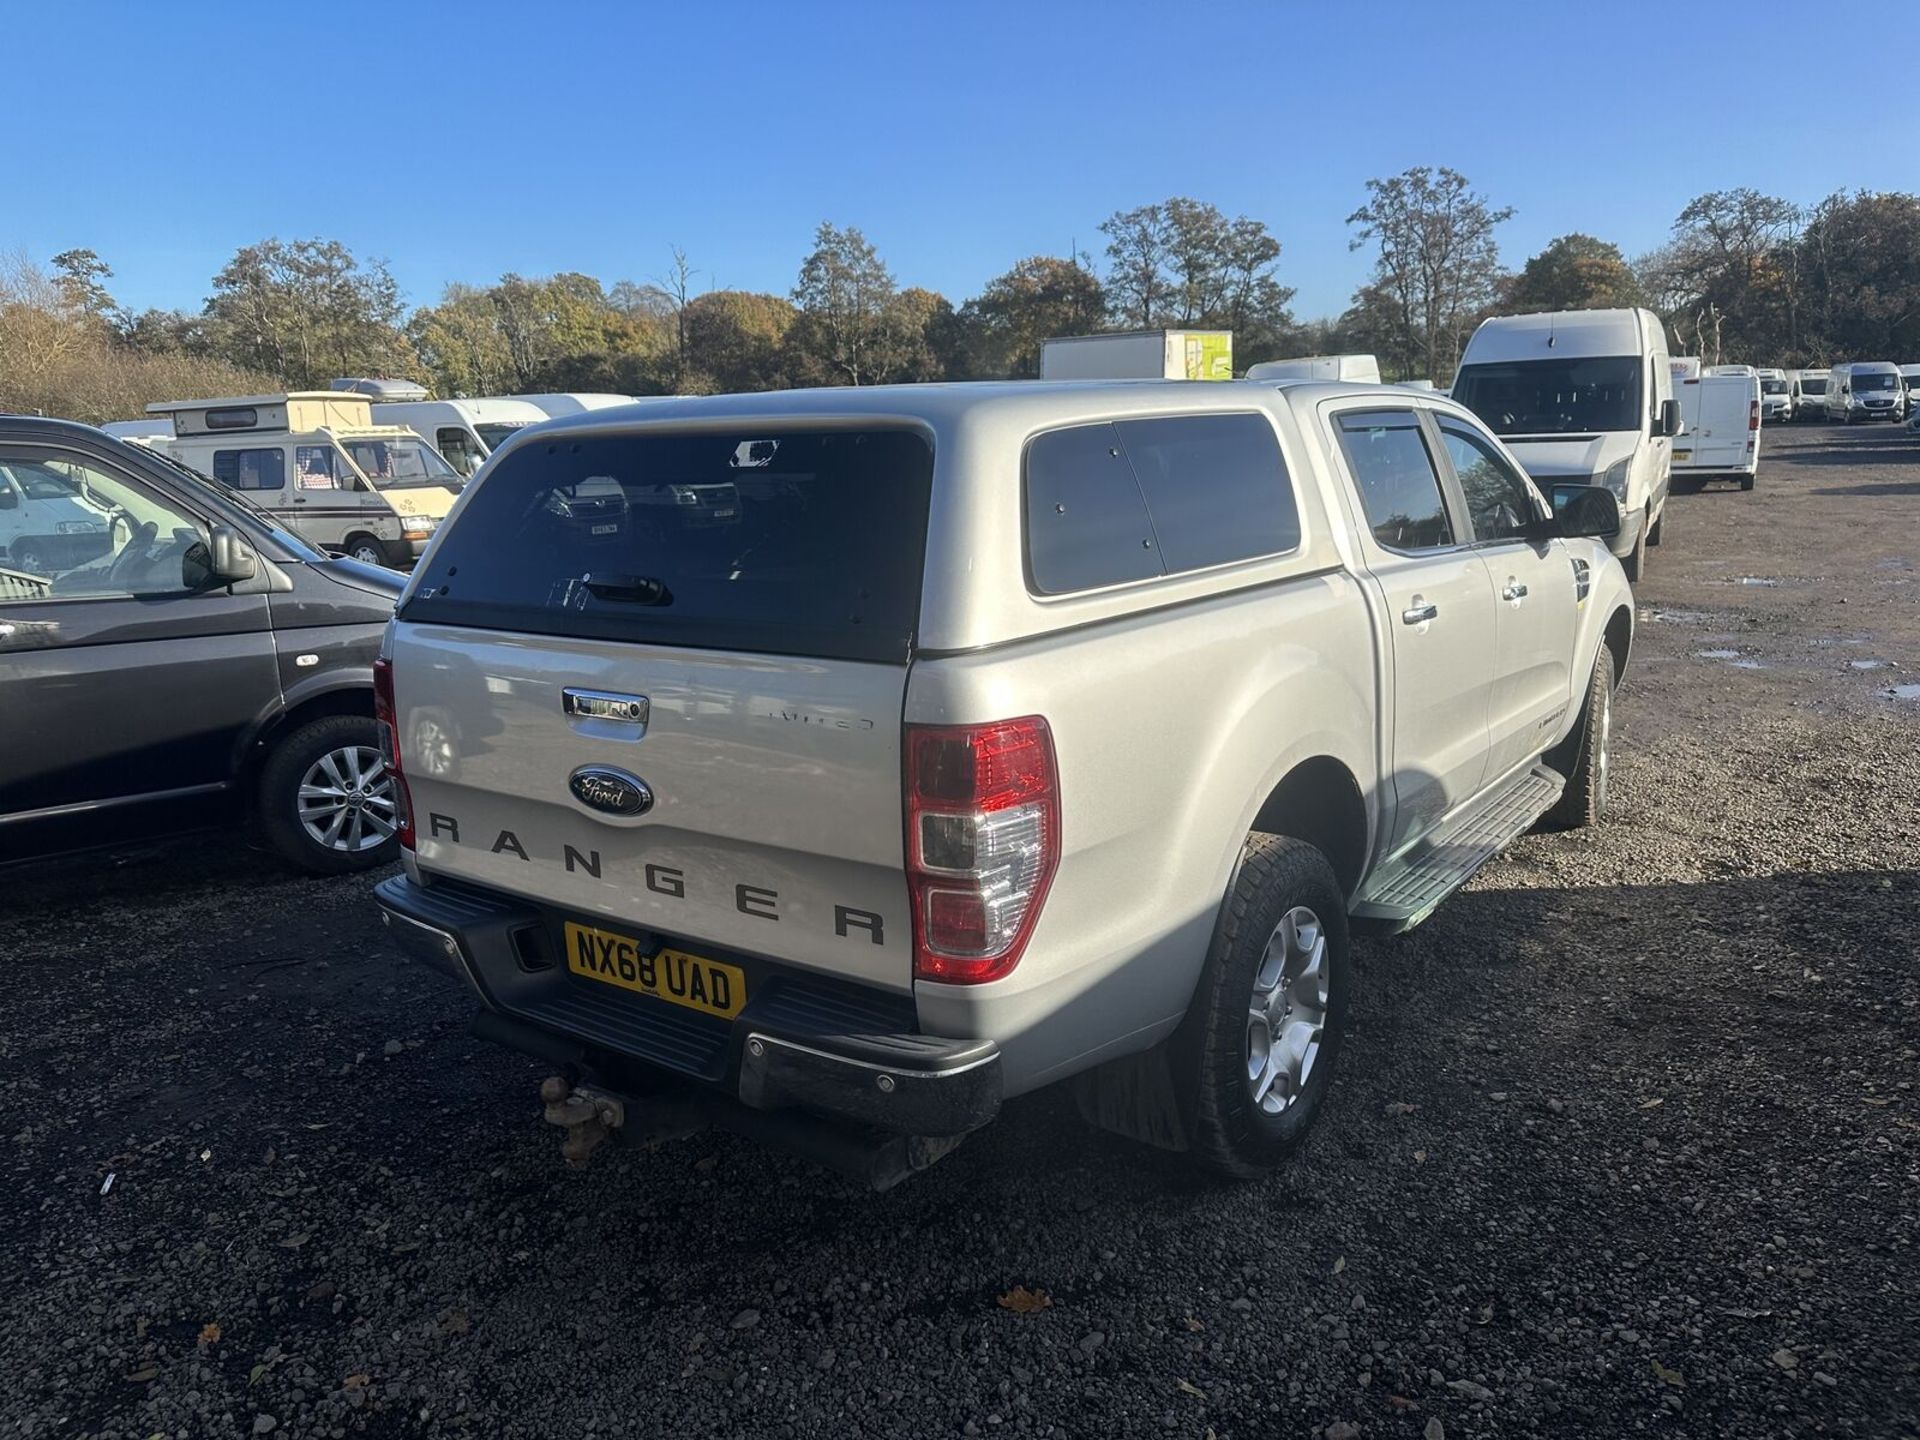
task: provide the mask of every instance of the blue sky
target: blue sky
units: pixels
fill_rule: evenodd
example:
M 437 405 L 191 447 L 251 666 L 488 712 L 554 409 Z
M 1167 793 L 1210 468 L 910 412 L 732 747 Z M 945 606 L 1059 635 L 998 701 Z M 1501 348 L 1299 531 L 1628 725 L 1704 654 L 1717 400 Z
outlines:
M 1275 4 L 877 3 L 173 5 L 41 0 L 0 8 L 10 61 L 0 119 L 0 251 L 93 247 L 114 266 L 123 303 L 198 308 L 212 275 L 238 246 L 266 237 L 327 236 L 389 264 L 412 304 L 433 302 L 444 283 L 574 269 L 612 280 L 658 276 L 678 242 L 708 285 L 786 292 L 820 219 L 862 227 L 900 278 L 962 300 L 1023 255 L 1100 248 L 1099 221 L 1114 210 L 1184 193 L 1267 221 L 1284 246 L 1281 272 L 1303 317 L 1337 313 L 1366 271 L 1343 219 L 1364 199 L 1363 181 L 1417 164 L 1452 165 L 1517 216 L 1499 234 L 1510 264 L 1567 230 L 1590 230 L 1636 254 L 1663 240 L 1678 209 L 1697 192 L 1745 184 L 1807 202 L 1837 188 L 1920 190 L 1920 135 L 1913 27 L 1839 41 L 1819 6 L 1621 3 Z

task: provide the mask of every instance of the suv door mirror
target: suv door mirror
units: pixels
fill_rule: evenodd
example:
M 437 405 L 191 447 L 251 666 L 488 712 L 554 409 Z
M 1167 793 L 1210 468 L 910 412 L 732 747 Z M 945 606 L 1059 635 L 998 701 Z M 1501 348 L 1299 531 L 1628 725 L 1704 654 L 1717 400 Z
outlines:
M 1680 434 L 1682 426 L 1681 408 L 1678 401 L 1672 398 L 1662 401 L 1654 435 L 1658 437 L 1672 438 Z
M 1622 523 L 1619 503 L 1612 492 L 1601 486 L 1574 481 L 1553 484 L 1550 489 L 1555 531 L 1562 538 L 1586 538 L 1609 539 L 1618 534 Z
M 203 567 L 195 567 L 194 560 L 201 547 L 195 546 L 189 553 L 187 577 L 191 588 L 204 589 L 244 582 L 255 578 L 260 567 L 257 554 L 238 530 L 228 525 L 214 525 L 205 548 L 206 558 Z M 195 568 L 201 569 L 200 584 L 192 585 Z

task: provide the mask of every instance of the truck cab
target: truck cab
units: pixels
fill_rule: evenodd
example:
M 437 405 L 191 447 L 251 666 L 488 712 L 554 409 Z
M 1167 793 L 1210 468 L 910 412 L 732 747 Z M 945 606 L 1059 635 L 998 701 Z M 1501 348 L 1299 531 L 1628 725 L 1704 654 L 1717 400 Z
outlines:
M 375 423 L 369 398 L 362 394 L 332 390 L 152 404 L 147 412 L 171 419 L 174 438 L 149 442 L 195 470 L 236 491 L 324 549 L 368 563 L 405 570 L 418 558 L 451 505 L 463 480 L 433 447 L 407 426 Z

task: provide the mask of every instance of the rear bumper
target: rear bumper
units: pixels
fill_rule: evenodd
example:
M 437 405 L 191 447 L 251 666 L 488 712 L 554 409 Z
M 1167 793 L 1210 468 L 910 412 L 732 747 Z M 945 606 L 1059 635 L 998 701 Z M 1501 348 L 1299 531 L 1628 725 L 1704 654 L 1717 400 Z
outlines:
M 613 1074 L 634 1067 L 671 1073 L 758 1110 L 801 1109 L 903 1135 L 951 1137 L 979 1128 L 996 1116 L 1002 1100 L 1001 1056 L 994 1042 L 914 1034 L 911 1000 L 808 974 L 757 964 L 749 1001 L 731 1022 L 570 975 L 561 964 L 529 965 L 553 919 L 529 903 L 464 885 L 420 885 L 401 875 L 379 884 L 375 893 L 390 938 L 408 956 L 471 987 L 485 1007 L 518 1023 L 484 1032 L 550 1058 L 555 1050 L 530 1040 L 543 1035 L 576 1048 L 587 1066 Z

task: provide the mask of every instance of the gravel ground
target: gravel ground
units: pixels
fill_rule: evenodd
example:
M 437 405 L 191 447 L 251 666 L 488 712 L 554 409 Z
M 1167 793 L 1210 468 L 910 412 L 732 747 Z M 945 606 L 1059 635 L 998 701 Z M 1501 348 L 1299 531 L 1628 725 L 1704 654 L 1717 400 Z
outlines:
M 1643 627 L 1618 714 L 1614 822 L 1590 834 L 1526 838 L 1410 937 L 1362 944 L 1353 1037 L 1328 1115 L 1295 1164 L 1267 1184 L 1220 1187 L 1167 1158 L 1081 1128 L 1065 1095 L 1030 1096 L 930 1172 L 881 1197 L 725 1136 L 604 1155 L 584 1175 L 565 1172 L 533 1098 L 540 1067 L 471 1040 L 457 991 L 391 961 L 362 881 L 311 881 L 215 837 L 0 875 L 0 947 L 15 979 L 1 1018 L 0 1432 L 16 1435 L 1143 1435 L 1217 1436 L 1920 1435 L 1920 1103 L 1920 946 L 1920 702 L 1891 692 L 1920 678 L 1920 445 L 1900 431 L 1772 430 L 1757 490 L 1678 495 L 1640 596 Z M 1048 1297 L 1028 1314 L 1001 1302 L 1018 1285 Z

